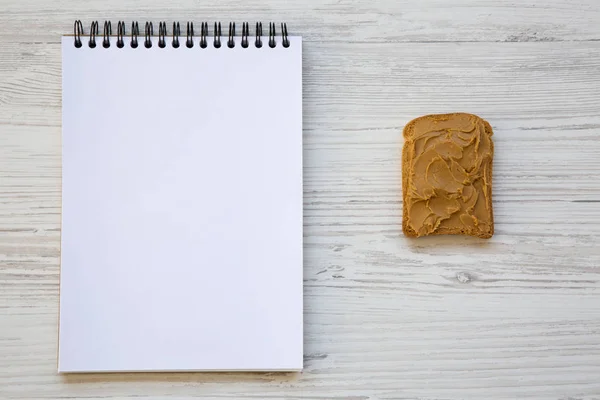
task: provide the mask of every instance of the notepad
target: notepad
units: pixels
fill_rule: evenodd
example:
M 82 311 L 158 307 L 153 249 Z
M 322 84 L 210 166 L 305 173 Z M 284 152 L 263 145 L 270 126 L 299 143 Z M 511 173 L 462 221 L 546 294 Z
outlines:
M 293 371 L 302 369 L 303 349 L 302 98 L 302 40 L 274 25 L 267 36 L 256 26 L 243 24 L 243 31 L 220 33 L 216 26 L 201 24 L 201 30 L 179 32 L 176 25 L 160 23 L 160 32 L 147 27 L 139 33 L 127 23 L 120 23 L 114 33 L 110 25 L 85 27 L 77 21 L 74 34 L 62 37 L 62 216 L 58 371 L 63 372 L 174 371 Z

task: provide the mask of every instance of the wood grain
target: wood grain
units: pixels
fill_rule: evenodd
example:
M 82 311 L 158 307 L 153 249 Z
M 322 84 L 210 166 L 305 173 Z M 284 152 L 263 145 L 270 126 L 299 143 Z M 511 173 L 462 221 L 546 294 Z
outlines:
M 289 5 L 282 0 L 202 2 L 180 1 L 149 6 L 146 1 L 59 2 L 4 0 L 0 17 L 0 399 L 152 399 L 201 397 L 219 399 L 525 399 L 600 399 L 600 112 L 600 5 L 595 1 L 443 1 L 313 1 Z M 60 35 L 70 32 L 75 18 L 141 20 L 286 20 L 294 32 L 305 36 L 304 56 L 305 224 L 305 371 L 300 374 L 102 374 L 58 376 L 56 370 L 58 291 L 61 197 L 61 84 Z M 493 124 L 495 149 L 493 190 L 496 235 L 489 241 L 460 237 L 405 239 L 401 232 L 400 155 L 403 125 L 418 114 L 459 111 L 477 113 Z
M 425 2 L 418 0 L 383 0 L 367 2 L 356 0 L 312 0 L 290 3 L 286 0 L 230 0 L 208 1 L 178 0 L 174 3 L 160 2 L 152 3 L 146 0 L 84 2 L 73 0 L 19 2 L 15 0 L 3 0 L 0 29 L 4 37 L 10 37 L 20 42 L 31 40 L 46 42 L 58 42 L 58 36 L 72 31 L 73 19 L 87 20 L 86 31 L 92 19 L 134 20 L 225 21 L 286 21 L 289 25 L 291 34 L 300 34 L 308 41 L 349 43 L 354 42 L 373 43 L 451 41 L 535 42 L 593 40 L 600 40 L 600 11 L 596 0 L 578 0 L 567 2 L 563 0 L 526 0 L 518 2 L 511 0 L 429 0 Z

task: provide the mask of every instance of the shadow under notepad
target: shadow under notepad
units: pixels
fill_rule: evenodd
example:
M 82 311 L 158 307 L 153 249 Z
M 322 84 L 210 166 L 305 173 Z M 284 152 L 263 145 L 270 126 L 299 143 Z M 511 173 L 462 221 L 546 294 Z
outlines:
M 62 374 L 62 382 L 70 384 L 108 383 L 123 382 L 140 383 L 144 382 L 201 383 L 213 383 L 268 382 L 292 382 L 298 380 L 301 375 L 300 372 L 215 372 L 210 371 L 192 372 L 123 372 L 89 373 L 74 373 Z

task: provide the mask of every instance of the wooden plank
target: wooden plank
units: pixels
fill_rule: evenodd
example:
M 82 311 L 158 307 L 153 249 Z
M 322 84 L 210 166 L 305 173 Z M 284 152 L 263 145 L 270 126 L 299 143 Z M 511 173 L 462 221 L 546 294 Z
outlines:
M 289 23 L 290 34 L 302 34 L 309 42 L 365 42 L 369 43 L 451 41 L 477 41 L 538 42 L 600 39 L 600 8 L 596 0 L 580 0 L 573 2 L 558 0 L 529 0 L 517 2 L 510 0 L 460 0 L 451 2 L 443 0 L 413 0 L 360 2 L 355 0 L 312 0 L 291 3 L 286 0 L 229 0 L 200 2 L 191 0 L 179 0 L 175 3 L 153 3 L 143 0 L 123 2 L 116 0 L 105 0 L 98 2 L 82 2 L 75 0 L 62 0 L 58 2 L 37 0 L 28 2 L 10 1 L 4 3 L 0 19 L 0 35 L 20 43 L 37 42 L 57 42 L 56 36 L 72 32 L 73 21 L 78 18 L 85 22 L 87 32 L 92 20 L 113 20 L 113 29 L 117 20 L 155 21 L 156 26 L 161 21 L 250 21 L 280 21 Z

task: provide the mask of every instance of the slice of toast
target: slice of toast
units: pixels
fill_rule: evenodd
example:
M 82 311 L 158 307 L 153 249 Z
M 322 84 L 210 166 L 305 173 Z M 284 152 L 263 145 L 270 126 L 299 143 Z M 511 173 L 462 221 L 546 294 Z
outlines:
M 409 237 L 418 237 L 431 235 L 460 234 L 486 238 L 492 238 L 494 231 L 492 203 L 492 169 L 494 148 L 492 140 L 493 131 L 489 123 L 476 115 L 465 113 L 427 115 L 414 119 L 405 126 L 403 133 L 405 142 L 402 153 L 403 225 L 403 233 Z

